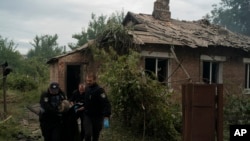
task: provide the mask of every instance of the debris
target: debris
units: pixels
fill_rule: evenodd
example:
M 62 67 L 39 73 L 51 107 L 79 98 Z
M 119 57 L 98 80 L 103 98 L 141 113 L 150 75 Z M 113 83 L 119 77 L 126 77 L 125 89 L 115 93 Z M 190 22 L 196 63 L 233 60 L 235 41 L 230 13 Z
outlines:
M 6 120 L 0 121 L 0 124 L 2 124 L 6 122 L 7 121 L 12 118 L 11 114 L 10 116 L 5 119 Z

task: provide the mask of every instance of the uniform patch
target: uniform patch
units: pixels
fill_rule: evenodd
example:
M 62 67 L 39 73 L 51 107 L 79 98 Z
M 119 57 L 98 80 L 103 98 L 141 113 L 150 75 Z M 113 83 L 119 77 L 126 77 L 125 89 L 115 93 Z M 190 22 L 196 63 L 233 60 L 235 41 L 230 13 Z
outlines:
M 102 93 L 101 96 L 102 98 L 106 98 L 106 94 L 104 93 Z
M 48 102 L 48 97 L 44 97 L 44 102 Z

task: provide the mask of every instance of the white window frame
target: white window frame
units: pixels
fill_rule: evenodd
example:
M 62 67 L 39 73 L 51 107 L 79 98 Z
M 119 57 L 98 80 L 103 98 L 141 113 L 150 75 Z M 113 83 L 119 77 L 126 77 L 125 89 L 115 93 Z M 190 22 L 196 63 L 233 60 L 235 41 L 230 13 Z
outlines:
M 168 82 L 170 82 L 170 79 L 167 78 L 169 78 L 170 70 L 171 70 L 170 67 L 170 59 L 174 57 L 173 56 L 172 53 L 168 52 L 164 52 L 148 51 L 142 51 L 141 54 L 142 57 L 144 57 L 144 64 L 145 62 L 145 58 L 151 58 L 156 59 L 155 70 L 155 74 L 158 78 L 158 59 L 166 59 L 167 61 L 166 68 L 167 66 L 167 72 L 165 77 L 166 77 L 165 83 L 166 82 L 168 86 L 170 86 Z
M 249 85 L 250 81 L 249 77 L 250 73 L 250 58 L 243 58 L 244 68 L 245 70 L 247 69 L 247 72 L 245 72 L 244 81 L 244 89 L 243 94 L 250 94 L 250 89 Z M 247 65 L 247 68 L 245 68 L 246 67 Z
M 224 56 L 214 56 L 202 55 L 200 56 L 201 64 L 201 68 L 203 74 L 203 65 L 203 64 L 206 60 L 206 62 L 210 62 L 210 66 L 209 69 L 210 67 L 209 74 L 210 72 L 209 84 L 213 83 L 212 82 L 212 63 L 214 62 L 218 63 L 219 66 L 217 67 L 219 67 L 217 79 L 218 83 L 217 81 L 216 84 L 222 84 L 223 82 L 223 62 L 227 61 L 226 60 L 226 57 Z M 203 80 L 203 75 L 202 73 L 202 78 Z

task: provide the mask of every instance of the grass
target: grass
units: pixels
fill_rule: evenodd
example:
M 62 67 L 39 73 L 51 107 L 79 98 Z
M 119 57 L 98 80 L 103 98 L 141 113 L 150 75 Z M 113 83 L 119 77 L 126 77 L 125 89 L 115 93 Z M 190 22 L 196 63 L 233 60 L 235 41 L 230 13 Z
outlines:
M 31 105 L 38 102 L 39 96 L 40 98 L 40 93 L 37 93 L 37 90 L 32 91 L 28 92 L 21 92 L 12 90 L 8 90 L 6 94 L 7 106 L 7 113 L 8 114 L 4 113 L 3 104 L 3 96 L 1 91 L 0 94 L 0 108 L 1 106 L 0 113 L 0 141 L 16 141 L 16 137 L 19 136 L 19 137 L 24 136 L 28 137 L 31 135 L 37 136 L 33 133 L 32 127 L 33 125 L 37 125 L 36 129 L 37 128 L 39 127 L 38 124 L 38 120 L 35 120 L 29 119 L 28 115 L 28 111 L 26 107 L 26 106 Z M 5 119 L 9 116 L 8 120 Z
M 2 91 L 0 91 L 0 141 L 16 141 L 17 136 L 23 136 L 27 138 L 31 136 L 34 137 L 41 136 L 40 128 L 39 127 L 39 123 L 37 115 L 29 116 L 26 106 L 35 104 L 39 102 L 40 96 L 42 90 L 46 90 L 46 87 L 43 86 L 37 90 L 27 92 L 23 92 L 12 90 L 7 90 L 7 109 L 8 113 L 7 117 L 11 115 L 11 118 L 5 122 L 1 124 L 1 122 L 5 119 L 3 115 L 3 105 L 2 101 L 3 101 Z M 146 138 L 148 137 L 143 138 L 143 136 L 132 132 L 131 130 L 123 127 L 120 122 L 116 121 L 113 117 L 110 122 L 111 127 L 106 129 L 104 128 L 101 133 L 100 137 L 100 141 L 158 141 L 157 137 L 153 138 Z M 38 139 L 32 141 L 42 141 L 42 137 Z
M 31 135 L 34 136 L 41 136 L 41 133 L 39 129 L 39 122 L 36 115 L 31 115 L 27 114 L 27 110 L 26 106 L 31 105 L 38 103 L 40 97 L 41 91 L 46 89 L 45 85 L 37 90 L 27 92 L 23 92 L 12 90 L 7 90 L 7 109 L 8 113 L 4 118 L 3 101 L 3 97 L 1 88 L 0 90 L 0 141 L 17 141 L 13 136 L 25 136 L 27 137 Z M 139 134 L 134 133 L 129 129 L 123 127 L 120 122 L 119 122 L 113 117 L 110 122 L 111 127 L 106 129 L 102 130 L 100 138 L 100 141 L 158 141 L 157 137 L 153 137 L 149 138 L 147 137 L 143 138 L 143 136 Z M 246 100 L 246 97 L 241 99 L 233 99 L 231 104 L 232 106 L 228 105 L 228 103 L 225 103 L 225 107 L 224 112 L 225 110 L 234 111 L 238 111 L 239 105 L 244 105 L 242 110 L 246 110 L 249 109 L 249 106 L 243 104 L 245 103 L 248 104 L 248 101 L 244 102 L 243 100 Z M 225 117 L 224 132 L 224 139 L 225 141 L 229 139 L 229 127 L 230 124 Z M 239 116 L 243 116 L 245 112 L 238 112 Z M 33 141 L 42 141 L 42 138 Z M 7 120 L 6 119 L 7 117 L 11 117 Z M 231 115 L 233 114 L 228 114 Z
M 23 92 L 12 90 L 8 90 L 7 93 L 7 115 L 5 116 L 4 117 L 3 100 L 2 92 L 0 90 L 0 107 L 1 107 L 0 111 L 0 141 L 16 141 L 17 136 L 23 136 L 27 138 L 27 137 L 31 136 L 35 137 L 36 136 L 41 136 L 41 132 L 37 129 L 39 129 L 39 122 L 37 118 L 36 117 L 38 115 L 31 115 L 34 116 L 33 118 L 28 114 L 28 110 L 25 106 L 32 105 L 38 103 L 42 89 L 40 87 L 40 90 L 36 90 L 28 92 Z M 116 123 L 113 119 L 110 124 L 111 124 L 111 128 L 103 129 L 100 136 L 100 141 L 141 141 L 142 137 L 135 137 L 135 135 L 127 130 L 122 128 L 121 127 L 117 121 Z M 3 123 L 1 123 L 2 122 L 7 118 L 5 117 L 10 117 L 8 120 Z M 42 141 L 42 138 L 35 140 L 38 141 Z

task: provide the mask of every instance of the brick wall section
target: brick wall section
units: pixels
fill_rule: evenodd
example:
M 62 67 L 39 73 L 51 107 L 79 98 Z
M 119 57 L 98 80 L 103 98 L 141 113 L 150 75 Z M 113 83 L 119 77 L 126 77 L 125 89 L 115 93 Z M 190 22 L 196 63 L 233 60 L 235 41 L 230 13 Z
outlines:
M 181 92 L 181 86 L 184 82 L 185 83 L 189 82 L 188 77 L 189 74 L 189 76 L 192 82 L 199 82 L 200 80 L 200 63 L 199 54 L 190 48 L 184 47 L 175 47 L 174 51 L 175 51 L 177 57 L 183 67 L 183 68 L 180 67 L 175 58 L 171 59 L 171 72 L 169 73 L 173 73 L 172 77 L 171 78 L 171 85 L 174 90 L 178 92 Z M 184 70 L 185 69 L 188 74 L 187 75 Z
M 200 56 L 203 55 L 218 56 L 222 56 L 226 57 L 226 61 L 222 63 L 223 65 L 223 69 L 222 76 L 224 87 L 225 93 L 236 94 L 237 94 L 241 93 L 244 88 L 245 78 L 245 67 L 243 62 L 243 58 L 246 57 L 250 58 L 249 54 L 239 49 L 232 48 L 222 47 L 196 48 L 194 49 L 190 48 L 186 48 L 180 47 L 181 48 L 176 48 L 175 51 L 179 60 L 183 60 L 182 65 L 185 67 L 189 74 L 192 79 L 192 82 L 201 82 L 202 78 L 202 61 L 200 60 Z M 187 77 L 183 71 L 183 70 L 179 68 L 178 70 L 172 78 L 172 81 L 182 80 L 182 79 Z M 172 87 L 178 92 L 181 92 L 181 88 L 180 83 L 173 83 Z M 172 60 L 172 70 L 177 67 L 177 66 L 176 62 Z
M 201 58 L 200 60 L 201 55 L 216 56 L 223 56 L 227 59 L 223 64 L 223 81 L 225 93 L 233 94 L 237 94 L 242 93 L 242 90 L 244 90 L 245 76 L 245 67 L 243 62 L 243 58 L 250 58 L 249 53 L 242 51 L 244 50 L 234 48 L 222 47 L 197 48 L 193 48 L 180 46 L 175 46 L 174 50 L 176 54 L 178 59 L 181 63 L 190 76 L 191 80 L 196 83 L 201 83 L 202 77 L 202 63 Z M 82 73 L 84 74 L 87 72 L 96 72 L 98 68 L 98 62 L 93 63 L 93 59 L 90 54 L 84 54 L 81 52 L 75 52 L 75 53 L 59 58 L 57 62 L 50 64 L 50 77 L 51 81 L 58 81 L 63 90 L 65 90 L 66 85 L 65 81 L 66 77 L 66 66 L 70 64 L 80 64 L 88 62 L 86 69 L 81 69 L 86 72 Z M 188 77 L 183 70 L 176 61 L 174 57 L 169 59 L 170 67 L 170 72 L 169 72 L 171 76 L 169 86 L 174 89 L 175 93 L 181 94 L 181 84 L 189 82 L 187 79 Z M 143 50 L 151 51 L 164 52 L 170 52 L 170 46 L 164 45 L 165 46 L 157 45 L 151 45 L 147 46 L 142 46 Z M 142 66 L 144 65 L 143 58 L 142 60 Z M 85 76 L 81 76 L 83 80 Z
M 247 56 L 247 53 L 242 51 L 236 50 L 231 49 L 231 51 L 227 51 L 224 53 L 228 55 L 227 60 L 223 65 L 223 80 L 225 92 L 225 94 L 232 94 L 230 93 L 237 94 L 241 94 L 242 90 L 244 90 L 245 80 L 245 65 L 243 62 L 244 55 L 246 58 L 250 58 L 248 54 Z
M 66 91 L 66 79 L 67 69 L 67 65 L 81 65 L 81 70 L 84 71 L 82 74 L 81 78 L 83 81 L 86 73 L 86 72 L 94 68 L 93 63 L 89 63 L 93 61 L 91 58 L 91 56 L 87 54 L 84 54 L 84 52 L 76 52 L 60 58 L 59 57 L 58 62 L 57 62 L 50 64 L 50 81 L 57 81 L 60 85 L 63 91 Z M 86 63 L 88 63 L 88 64 L 86 67 Z M 87 66 L 87 70 L 86 68 Z
M 236 94 L 242 93 L 242 90 L 244 90 L 245 76 L 245 66 L 243 62 L 243 58 L 250 58 L 250 54 L 240 49 L 225 47 L 220 47 L 198 48 L 194 48 L 179 46 L 175 46 L 174 50 L 178 59 L 182 65 L 188 73 L 192 81 L 190 82 L 198 83 L 202 83 L 202 60 L 200 59 L 201 55 L 216 56 L 222 56 L 226 58 L 226 61 L 222 63 L 223 70 L 222 75 L 225 93 Z M 189 82 L 187 79 L 188 77 L 184 71 L 179 65 L 174 58 L 169 59 L 170 63 L 170 72 L 169 72 L 171 76 L 169 86 L 174 89 L 175 93 L 181 94 L 181 84 Z M 149 51 L 170 52 L 170 46 L 164 45 L 165 46 L 153 45 L 149 45 L 151 46 L 141 47 L 145 50 Z

